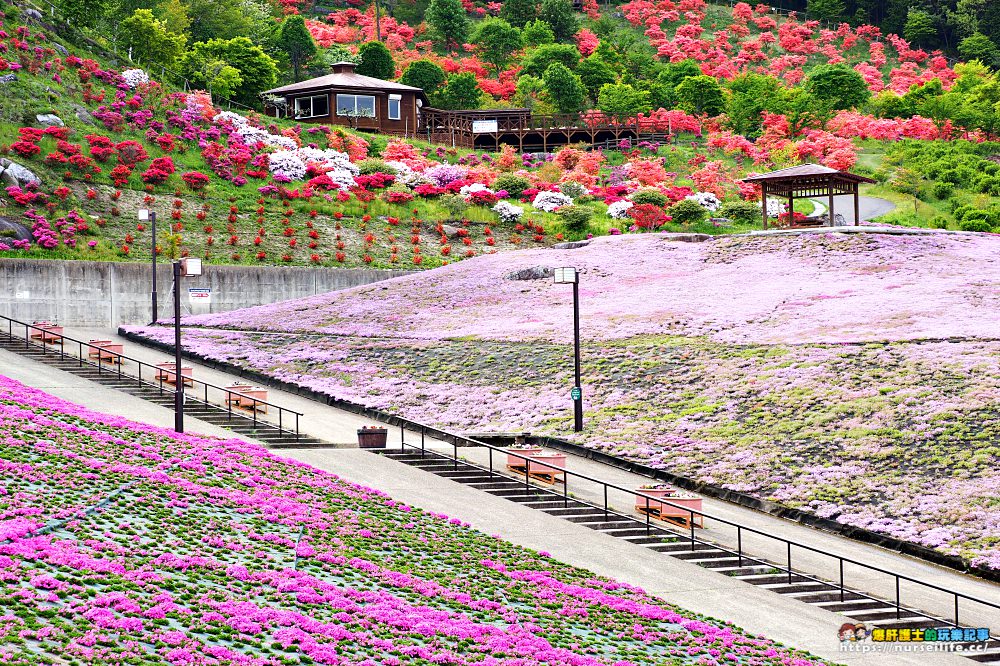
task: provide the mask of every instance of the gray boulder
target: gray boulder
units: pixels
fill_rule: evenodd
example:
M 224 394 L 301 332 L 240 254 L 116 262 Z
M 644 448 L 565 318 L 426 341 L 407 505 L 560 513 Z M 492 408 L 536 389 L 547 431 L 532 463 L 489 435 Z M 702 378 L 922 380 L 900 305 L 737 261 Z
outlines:
M 31 19 L 38 21 L 42 20 L 43 16 L 39 11 L 33 8 L 22 8 L 22 16 L 26 18 Z
M 508 280 L 519 281 L 533 280 L 551 278 L 554 274 L 554 269 L 550 267 L 536 266 L 509 273 L 504 278 Z
M 677 242 L 704 242 L 712 240 L 713 236 L 708 234 L 694 233 L 672 233 L 663 235 L 664 241 Z
M 452 238 L 458 235 L 459 228 L 451 225 L 442 225 L 442 232 L 446 237 Z
M 65 56 L 69 54 L 68 50 L 65 47 L 58 43 L 53 42 L 52 45 L 53 48 L 62 55 Z
M 38 123 L 45 127 L 52 126 L 62 127 L 66 125 L 59 116 L 54 114 L 39 114 L 35 116 Z
M 5 158 L 0 158 L 0 181 L 6 186 L 16 186 L 23 187 L 32 182 L 37 182 L 41 180 L 29 169 L 17 163 Z
M 0 84 L 5 84 L 14 82 L 18 80 L 17 74 L 13 73 L 8 74 L 0 77 Z
M 31 240 L 32 236 L 31 232 L 27 227 L 8 218 L 0 217 L 0 243 L 5 239 L 18 240 Z
M 79 121 L 89 125 L 97 125 L 96 121 L 89 111 L 84 107 L 77 105 L 73 107 L 75 116 Z
M 582 240 L 580 241 L 573 241 L 554 244 L 552 247 L 555 249 L 575 249 L 585 247 L 590 244 L 590 240 Z

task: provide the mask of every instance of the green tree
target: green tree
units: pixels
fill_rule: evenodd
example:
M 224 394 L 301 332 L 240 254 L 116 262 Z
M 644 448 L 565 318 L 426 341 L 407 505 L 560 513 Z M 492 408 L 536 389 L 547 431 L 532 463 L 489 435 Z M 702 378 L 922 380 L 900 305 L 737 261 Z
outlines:
M 57 0 L 57 7 L 64 18 L 72 25 L 78 28 L 85 27 L 92 27 L 100 22 L 108 12 L 108 4 L 106 0 Z
M 396 66 L 390 50 L 380 41 L 371 41 L 363 44 L 359 47 L 360 62 L 357 66 L 355 71 L 359 74 L 385 80 L 395 78 Z
M 132 57 L 140 63 L 161 65 L 171 67 L 182 53 L 186 40 L 184 35 L 180 35 L 167 31 L 163 23 L 154 17 L 150 9 L 138 9 L 128 18 L 122 21 L 119 31 L 122 45 L 131 51 Z
M 579 112 L 584 107 L 585 89 L 579 77 L 563 64 L 559 63 L 553 63 L 544 72 L 543 79 L 546 91 L 559 113 L 572 113 Z
M 546 44 L 552 44 L 555 40 L 555 36 L 549 24 L 539 19 L 536 19 L 525 24 L 521 32 L 522 40 L 525 46 L 531 47 Z
M 982 19 L 988 0 L 958 0 L 954 10 L 947 11 L 947 23 L 955 30 L 957 34 L 964 37 L 979 32 Z
M 550 25 L 557 41 L 562 42 L 570 40 L 579 29 L 579 21 L 573 9 L 571 0 L 542 0 L 539 17 Z
M 577 72 L 591 99 L 597 100 L 602 86 L 613 83 L 617 80 L 616 72 L 611 67 L 596 51 L 580 62 L 577 68 Z
M 164 0 L 156 6 L 154 11 L 155 15 L 163 24 L 168 31 L 178 34 L 187 34 L 190 28 L 191 22 L 186 6 L 179 0 Z
M 827 103 L 832 110 L 850 109 L 859 107 L 869 101 L 871 97 L 870 89 L 860 74 L 850 67 L 845 65 L 820 65 L 812 70 L 806 81 L 806 89 L 814 97 Z
M 272 32 L 273 23 L 259 24 L 260 16 L 259 8 L 254 3 L 243 0 L 185 0 L 185 5 L 190 21 L 190 39 L 194 42 L 206 42 L 212 39 L 231 39 L 237 37 L 257 37 L 254 42 L 259 43 L 261 36 L 261 27 L 266 27 L 268 34 Z
M 412 62 L 405 70 L 399 80 L 403 84 L 421 88 L 429 98 L 436 94 L 447 79 L 444 71 L 439 65 L 429 60 L 423 59 Z
M 692 114 L 714 116 L 721 114 L 726 109 L 726 102 L 723 90 L 715 77 L 700 75 L 686 78 L 676 87 L 675 91 L 680 108 Z
M 276 45 L 287 57 L 292 66 L 294 78 L 296 82 L 301 80 L 301 72 L 310 59 L 316 55 L 317 48 L 309 32 L 301 15 L 290 15 L 284 20 L 279 29 L 279 33 L 276 40 Z
M 520 49 L 522 45 L 521 32 L 506 21 L 502 19 L 489 18 L 481 22 L 475 32 L 472 40 L 481 59 L 494 66 L 497 77 L 509 62 L 513 53 Z
M 243 79 L 238 70 L 222 61 L 213 60 L 202 63 L 196 77 L 187 77 L 193 82 L 201 84 L 211 90 L 213 95 L 227 99 L 233 97 L 242 84 Z
M 606 84 L 599 89 L 597 108 L 609 116 L 622 118 L 635 116 L 639 113 L 650 111 L 648 93 L 636 89 L 632 86 L 627 84 Z
M 784 89 L 780 81 L 771 76 L 752 73 L 747 73 L 736 77 L 727 83 L 730 94 L 727 111 L 728 120 L 727 124 L 736 133 L 753 138 L 760 135 L 762 128 L 762 115 L 765 110 L 775 114 L 783 112 L 783 97 Z
M 907 15 L 906 21 L 903 28 L 903 37 L 915 45 L 922 46 L 931 46 L 935 44 L 938 36 L 938 32 L 933 18 L 930 13 L 921 9 L 911 7 Z
M 574 71 L 580 62 L 580 53 L 575 45 L 563 44 L 544 44 L 528 51 L 526 55 L 522 60 L 522 75 L 542 76 L 549 65 L 557 62 Z
M 480 107 L 483 94 L 474 75 L 470 71 L 451 75 L 440 95 L 443 106 L 447 109 L 476 109 Z
M 657 81 L 666 87 L 667 98 L 666 103 L 662 106 L 669 108 L 677 105 L 676 87 L 686 78 L 703 75 L 699 65 L 693 60 L 687 59 L 674 63 L 668 63 L 661 69 L 657 75 Z
M 999 53 L 996 44 L 985 35 L 981 33 L 977 32 L 961 40 L 958 46 L 958 51 L 964 61 L 978 60 L 989 67 L 994 67 L 997 62 Z
M 513 101 L 516 106 L 529 109 L 533 113 L 544 115 L 555 113 L 556 109 L 548 98 L 545 89 L 544 82 L 541 78 L 529 75 L 524 75 L 519 77 Z
M 235 98 L 239 102 L 252 106 L 259 102 L 259 93 L 275 84 L 279 70 L 274 60 L 246 37 L 238 37 L 229 40 L 217 39 L 195 43 L 181 59 L 181 73 L 191 81 L 198 83 L 206 64 L 216 61 L 222 62 L 238 71 L 242 81 Z
M 538 13 L 537 0 L 505 0 L 501 9 L 500 17 L 506 21 L 511 25 L 519 28 L 523 28 L 530 22 L 537 19 Z
M 447 48 L 452 49 L 456 48 L 467 41 L 470 28 L 470 23 L 461 0 L 431 0 L 426 16 L 432 32 Z
M 810 20 L 833 21 L 838 21 L 842 20 L 845 7 L 843 0 L 807 0 L 806 7 L 807 18 Z

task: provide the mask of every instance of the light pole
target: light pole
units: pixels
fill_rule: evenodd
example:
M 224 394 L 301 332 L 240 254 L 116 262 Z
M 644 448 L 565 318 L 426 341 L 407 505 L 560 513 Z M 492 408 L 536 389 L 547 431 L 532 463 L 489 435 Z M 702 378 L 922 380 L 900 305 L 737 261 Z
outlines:
M 158 310 L 157 305 L 157 285 L 156 266 L 157 262 L 156 245 L 156 211 L 147 209 L 140 209 L 138 212 L 138 220 L 143 221 L 149 220 L 151 223 L 151 231 L 152 235 L 151 246 L 152 280 L 151 304 L 152 310 L 152 315 L 151 324 L 155 324 L 157 319 Z
M 573 290 L 574 362 L 574 386 L 570 394 L 574 404 L 574 431 L 579 432 L 583 430 L 583 416 L 581 371 L 579 308 L 579 273 L 575 267 L 564 267 L 554 269 L 554 284 L 572 284 Z
M 181 349 L 180 306 L 180 283 L 182 277 L 193 277 L 202 275 L 201 259 L 185 258 L 173 263 L 173 276 L 174 282 L 173 289 L 174 311 L 175 346 L 175 374 L 174 378 L 176 387 L 175 396 L 175 432 L 184 433 L 183 415 L 184 401 L 184 386 Z

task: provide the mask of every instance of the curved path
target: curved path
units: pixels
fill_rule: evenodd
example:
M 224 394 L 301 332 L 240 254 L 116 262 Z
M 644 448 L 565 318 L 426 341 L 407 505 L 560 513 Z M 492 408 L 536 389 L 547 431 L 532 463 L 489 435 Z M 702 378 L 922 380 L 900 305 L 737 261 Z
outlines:
M 897 207 L 894 203 L 883 198 L 859 196 L 859 213 L 862 221 L 868 221 L 890 212 Z M 835 214 L 843 215 L 847 224 L 851 225 L 855 223 L 854 216 L 853 203 L 848 196 L 836 197 L 834 202 Z M 825 211 L 827 207 L 827 200 L 823 198 L 810 199 L 814 204 L 818 204 Z

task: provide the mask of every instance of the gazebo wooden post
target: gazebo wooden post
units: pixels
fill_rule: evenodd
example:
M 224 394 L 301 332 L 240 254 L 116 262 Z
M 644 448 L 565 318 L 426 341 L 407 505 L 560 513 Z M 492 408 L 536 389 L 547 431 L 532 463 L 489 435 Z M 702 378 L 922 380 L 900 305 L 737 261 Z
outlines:
M 859 215 L 860 217 L 859 194 L 859 187 L 855 185 L 853 194 L 854 200 L 854 226 L 858 226 L 860 223 Z
M 762 206 L 763 228 L 765 231 L 768 227 L 767 202 L 767 187 L 766 182 L 761 182 L 761 200 Z
M 828 212 L 829 226 L 832 227 L 836 226 L 834 207 L 834 194 L 832 181 L 828 186 L 828 200 L 829 210 Z
M 788 217 L 788 226 L 791 227 L 794 223 L 794 185 L 789 183 L 788 200 L 788 209 L 787 213 Z

